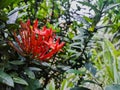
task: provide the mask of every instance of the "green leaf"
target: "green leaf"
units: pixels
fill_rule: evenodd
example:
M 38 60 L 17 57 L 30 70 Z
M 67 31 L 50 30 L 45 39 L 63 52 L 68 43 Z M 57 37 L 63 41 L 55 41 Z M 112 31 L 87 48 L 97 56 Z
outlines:
M 68 81 L 65 79 L 64 79 L 61 85 L 61 86 L 60 90 L 66 90 L 67 89 Z
M 105 64 L 106 66 L 107 71 L 110 77 L 109 77 L 112 81 L 113 82 L 116 84 L 120 83 L 120 74 L 118 70 L 118 62 L 117 55 L 117 51 L 114 47 L 114 46 L 109 40 L 105 39 L 104 41 L 104 45 L 103 49 L 104 51 L 104 55 L 103 53 L 104 60 L 106 60 Z
M 88 2 L 83 1 L 85 2 L 79 1 L 77 2 L 83 4 L 81 5 L 86 5 L 87 6 L 92 8 L 90 9 L 92 9 L 96 12 L 101 12 L 96 8 L 97 7 L 93 5 Z
M 2 71 L 0 71 L 0 82 L 12 87 L 14 87 L 14 83 L 13 80 L 9 75 Z
M 71 90 L 90 90 L 90 89 L 83 87 L 75 87 L 73 88 L 69 89 Z
M 53 78 L 47 86 L 45 90 L 55 90 L 55 84 Z
M 72 32 L 68 32 L 68 35 L 71 40 L 74 36 L 74 33 Z
M 115 7 L 120 5 L 120 3 L 116 3 L 118 4 L 114 4 L 109 6 L 103 10 L 103 13 L 110 10 L 111 9 Z
M 29 85 L 28 86 L 25 86 L 24 90 L 41 90 L 41 89 L 39 89 L 40 88 L 40 83 L 39 80 L 36 79 L 28 79 L 28 81 L 27 81 Z M 42 90 L 43 90 L 43 89 Z
M 93 21 L 93 20 L 86 16 L 83 16 L 83 17 L 88 23 L 92 23 Z
M 114 85 L 110 85 L 105 87 L 105 90 L 120 90 L 120 85 L 116 84 Z
M 2 13 L 1 15 L 0 13 L 0 20 L 1 20 L 5 22 L 7 19 L 8 21 L 8 19 L 7 15 Z
M 5 23 L 0 23 L 0 29 L 1 29 L 5 28 Z
M 34 79 L 35 79 L 35 74 L 29 69 L 25 69 L 25 71 L 29 78 Z
M 43 71 L 39 68 L 35 67 L 30 67 L 28 68 L 32 71 Z
M 13 79 L 15 83 L 21 84 L 24 85 L 28 85 L 28 83 L 23 79 L 19 77 L 14 77 Z
M 103 0 L 98 0 L 98 1 L 97 3 L 99 8 L 101 11 L 104 3 Z
M 25 63 L 22 61 L 11 61 L 8 63 L 15 65 L 23 65 Z
M 89 71 L 90 71 L 93 76 L 95 76 L 97 72 L 96 68 L 90 63 L 85 63 L 85 68 Z
M 1 0 L 0 3 L 0 9 L 7 7 L 7 6 L 17 0 Z
M 68 69 L 70 70 L 65 71 L 69 73 L 80 74 L 85 74 L 85 71 L 76 70 L 72 69 Z
M 75 74 L 67 74 L 66 77 L 66 79 L 63 79 L 60 89 L 61 90 L 68 90 L 73 87 L 75 86 L 73 85 L 77 82 L 75 81 L 78 81 L 78 79 Z

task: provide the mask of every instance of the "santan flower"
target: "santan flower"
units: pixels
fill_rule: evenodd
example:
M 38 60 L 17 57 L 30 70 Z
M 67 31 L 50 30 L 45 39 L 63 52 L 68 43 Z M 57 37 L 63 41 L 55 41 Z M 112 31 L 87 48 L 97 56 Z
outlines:
M 35 22 L 33 26 L 31 28 L 30 21 L 29 19 L 27 22 L 28 23 L 25 23 L 21 22 L 21 28 L 19 30 L 19 35 L 16 34 L 16 32 L 14 33 L 15 39 L 23 53 L 25 53 L 27 55 L 32 55 L 32 59 L 33 58 L 41 60 L 45 60 L 49 59 L 55 54 L 59 51 L 60 51 L 63 46 L 64 46 L 65 42 L 61 42 L 60 44 L 60 38 L 59 38 L 56 40 L 55 41 L 56 37 L 55 34 L 52 29 L 49 29 L 45 27 L 42 28 L 42 30 L 39 30 L 38 27 L 38 20 L 35 20 Z

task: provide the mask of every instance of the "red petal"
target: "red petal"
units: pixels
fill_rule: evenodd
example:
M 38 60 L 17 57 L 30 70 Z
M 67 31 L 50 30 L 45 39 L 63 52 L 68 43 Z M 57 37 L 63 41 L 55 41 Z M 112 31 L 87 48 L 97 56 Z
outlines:
M 38 20 L 36 19 L 34 24 L 33 27 L 34 29 L 38 27 Z
M 30 19 L 27 20 L 27 25 L 30 26 Z

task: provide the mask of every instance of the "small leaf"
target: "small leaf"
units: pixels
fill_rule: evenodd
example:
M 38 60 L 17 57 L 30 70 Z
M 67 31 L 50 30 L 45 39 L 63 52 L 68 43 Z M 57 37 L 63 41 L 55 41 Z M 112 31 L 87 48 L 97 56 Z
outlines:
M 72 69 L 67 70 L 68 73 L 81 74 L 85 74 L 85 71 L 76 70 Z
M 29 78 L 34 79 L 35 79 L 35 75 L 30 69 L 26 69 L 25 71 Z
M 5 72 L 1 71 L 0 72 L 0 82 L 12 87 L 14 87 L 13 79 L 7 74 Z
M 88 22 L 90 23 L 91 22 L 92 24 L 93 20 L 86 16 L 82 17 Z
M 41 71 L 41 69 L 36 67 L 30 67 L 28 68 L 32 71 Z
M 24 85 L 28 85 L 28 83 L 26 81 L 19 77 L 14 77 L 13 79 L 15 83 L 21 84 Z
M 15 65 L 23 65 L 25 63 L 22 61 L 11 61 L 8 63 Z
M 57 65 L 57 68 L 59 68 L 63 70 L 66 70 L 70 69 L 70 66 L 61 65 Z

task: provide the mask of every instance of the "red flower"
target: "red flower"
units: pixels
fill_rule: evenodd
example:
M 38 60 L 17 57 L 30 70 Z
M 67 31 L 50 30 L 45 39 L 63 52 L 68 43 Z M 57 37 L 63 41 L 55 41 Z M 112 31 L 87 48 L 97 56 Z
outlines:
M 22 51 L 24 53 L 27 55 L 32 55 L 32 59 L 33 58 L 41 60 L 45 60 L 49 59 L 55 54 L 59 51 L 60 51 L 63 46 L 64 46 L 65 42 L 61 42 L 60 44 L 60 38 L 58 38 L 55 42 L 56 36 L 55 38 L 55 34 L 52 29 L 49 29 L 45 27 L 42 28 L 42 30 L 39 30 L 38 27 L 38 20 L 35 20 L 35 22 L 33 26 L 31 28 L 30 24 L 30 20 L 28 20 L 27 23 L 22 23 L 21 21 L 21 28 L 19 30 L 19 35 L 16 34 L 16 32 L 14 33 L 15 39 Z

